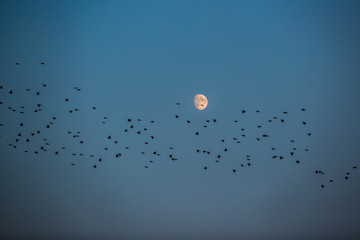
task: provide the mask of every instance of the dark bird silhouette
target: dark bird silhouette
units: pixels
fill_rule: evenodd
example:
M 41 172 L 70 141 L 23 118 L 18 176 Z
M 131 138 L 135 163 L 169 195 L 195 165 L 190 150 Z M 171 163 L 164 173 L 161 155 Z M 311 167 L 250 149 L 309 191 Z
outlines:
M 313 134 L 309 133 L 306 135 L 310 136 Z
M 234 172 L 232 173 L 236 173 L 236 169 L 231 170 Z
M 179 118 L 179 116 L 177 115 L 175 115 L 175 118 Z
M 190 123 L 190 120 L 185 121 L 188 123 Z
M 325 185 L 321 184 L 321 188 L 324 188 L 324 186 Z
M 304 125 L 308 124 L 304 121 L 301 123 Z
M 247 110 L 242 110 L 243 115 L 246 111 Z
M 206 166 L 202 169 L 207 170 L 207 167 Z
M 199 132 L 196 132 L 195 135 L 199 135 Z
M 13 90 L 11 90 L 7 93 L 12 94 L 13 94 Z
M 180 105 L 179 101 L 178 103 L 177 101 L 176 105 Z

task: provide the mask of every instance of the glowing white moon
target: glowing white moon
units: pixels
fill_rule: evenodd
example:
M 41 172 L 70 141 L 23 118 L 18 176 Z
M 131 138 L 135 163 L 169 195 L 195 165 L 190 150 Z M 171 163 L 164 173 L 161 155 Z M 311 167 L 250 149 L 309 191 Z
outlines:
M 208 103 L 208 100 L 206 96 L 202 94 L 197 94 L 194 98 L 194 103 L 195 107 L 199 110 L 203 110 L 207 107 Z

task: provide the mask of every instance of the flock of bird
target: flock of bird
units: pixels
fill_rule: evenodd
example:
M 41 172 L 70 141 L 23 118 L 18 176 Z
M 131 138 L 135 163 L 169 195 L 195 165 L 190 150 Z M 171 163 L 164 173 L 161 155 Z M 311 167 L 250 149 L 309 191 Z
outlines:
M 82 132 L 78 129 L 62 130 L 70 139 L 65 143 L 54 145 L 52 141 L 46 137 L 45 133 L 55 126 L 59 119 L 65 119 L 64 114 L 60 115 L 52 115 L 48 116 L 48 121 L 42 124 L 35 129 L 30 129 L 35 121 L 30 119 L 37 115 L 47 111 L 46 103 L 42 102 L 38 102 L 38 98 L 48 89 L 48 84 L 44 83 L 38 86 L 32 88 L 18 89 L 12 89 L 0 83 L 0 110 L 2 114 L 7 111 L 7 114 L 20 114 L 21 118 L 11 116 L 11 123 L 6 123 L 0 117 L 0 144 L 2 144 L 4 129 L 11 130 L 16 129 L 12 136 L 7 143 L 8 147 L 30 154 L 40 154 L 47 153 L 53 156 L 61 156 L 72 157 L 71 166 L 77 166 L 76 158 L 81 157 L 88 157 L 97 161 L 91 164 L 91 168 L 99 168 L 106 157 L 108 152 L 114 159 L 126 158 L 126 153 L 123 151 L 130 151 L 130 147 L 126 145 L 129 134 L 142 136 L 141 141 L 136 145 L 152 145 L 157 137 L 152 131 L 152 127 L 157 124 L 157 120 L 151 119 L 144 120 L 140 118 L 126 117 L 124 120 L 126 127 L 116 134 L 106 134 L 101 141 L 106 141 L 106 146 L 99 150 L 100 154 L 89 154 L 85 152 L 76 152 L 79 148 L 71 149 L 66 145 L 71 139 L 81 145 L 87 145 Z M 221 151 L 214 151 L 204 148 L 196 148 L 190 151 L 196 154 L 195 158 L 200 156 L 218 164 L 222 161 L 227 158 L 227 152 L 233 151 L 234 147 L 230 147 L 229 143 L 233 145 L 240 144 L 246 139 L 251 138 L 256 142 L 261 142 L 272 137 L 266 130 L 255 136 L 249 136 L 245 127 L 241 127 L 238 131 L 237 135 L 231 138 L 217 137 L 215 139 L 221 147 Z M 150 168 L 152 164 L 160 158 L 168 159 L 171 161 L 177 161 L 181 158 L 175 153 L 176 146 L 166 146 L 162 143 L 162 149 L 155 150 L 139 151 L 140 155 L 152 156 L 145 164 L 143 168 Z M 269 149 L 272 153 L 268 158 L 277 160 L 289 159 L 297 165 L 303 164 L 301 160 L 297 158 L 299 151 L 308 152 L 307 148 L 299 148 L 291 145 L 286 153 L 278 151 L 277 147 L 273 146 Z M 199 138 L 205 130 L 219 123 L 218 119 L 212 118 L 200 123 L 190 137 Z M 63 103 L 67 110 L 67 114 L 72 115 L 82 111 L 78 107 L 74 107 L 73 96 L 63 96 Z M 236 168 L 229 169 L 229 171 L 235 174 L 242 168 L 251 167 L 253 163 L 252 158 L 250 154 L 243 154 L 244 161 L 239 163 Z M 281 114 L 267 119 L 266 124 L 273 124 L 276 122 L 280 124 L 285 124 L 288 112 L 284 110 Z M 27 101 L 22 105 L 18 106 L 14 106 L 12 97 L 23 97 L 25 94 L 29 94 L 35 102 Z M 178 124 L 194 125 L 194 121 L 186 118 L 177 113 L 173 115 L 173 120 L 178 122 Z M 250 110 L 242 109 L 238 111 L 240 115 L 247 115 L 250 111 L 260 115 L 261 110 Z M 352 166 L 349 171 L 344 174 L 344 179 L 348 181 L 352 171 L 356 170 L 358 166 Z M 101 125 L 108 124 L 109 116 L 101 116 L 98 123 Z M 314 174 L 319 175 L 327 174 L 321 169 L 314 169 Z M 78 94 L 83 90 L 78 87 L 73 87 L 74 94 Z M 98 111 L 98 106 L 89 106 L 87 110 L 92 111 Z M 264 129 L 264 124 L 255 124 L 255 128 L 260 130 Z M 303 120 L 298 122 L 306 129 L 308 122 Z M 173 104 L 175 109 L 182 107 L 181 102 L 177 102 Z M 209 171 L 209 165 L 205 163 L 201 170 Z M 307 130 L 303 136 L 311 137 L 312 133 Z M 331 178 L 326 181 L 331 184 L 335 179 Z M 232 120 L 233 124 L 240 124 L 238 120 Z M 325 181 L 320 184 L 321 189 L 325 187 Z M 289 139 L 290 144 L 296 143 L 294 139 Z M 302 112 L 306 112 L 306 108 L 296 110 Z M 87 150 L 94 150 L 90 146 Z M 15 64 L 20 67 L 20 62 Z M 46 65 L 42 61 L 40 65 Z M 161 153 L 166 151 L 166 155 Z

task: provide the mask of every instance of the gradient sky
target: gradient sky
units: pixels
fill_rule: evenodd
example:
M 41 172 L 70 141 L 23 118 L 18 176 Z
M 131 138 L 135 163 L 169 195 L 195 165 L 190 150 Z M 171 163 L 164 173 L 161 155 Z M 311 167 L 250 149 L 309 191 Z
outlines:
M 351 166 L 359 165 L 360 103 L 360 5 L 358 1 L 0 1 L 0 83 L 4 88 L 0 93 L 0 123 L 6 124 L 0 130 L 0 239 L 199 239 L 360 239 L 360 170 L 354 171 Z M 148 127 L 155 140 L 145 148 L 142 136 L 123 133 L 129 117 L 142 119 L 136 126 Z M 41 128 L 43 133 L 28 144 L 21 142 L 17 150 L 8 146 L 24 128 L 27 132 Z M 297 165 L 287 154 L 284 160 L 272 159 L 272 145 L 285 153 L 295 145 L 299 150 L 296 156 L 302 163 Z M 225 146 L 230 149 L 219 164 L 213 158 L 196 154 L 195 149 L 208 149 L 215 153 L 221 152 Z M 195 110 L 192 97 L 198 93 L 206 94 L 210 105 L 203 111 Z M 8 111 L 7 106 L 32 108 L 39 103 L 44 105 L 42 113 L 27 112 L 22 115 Z M 48 152 L 35 155 L 21 150 L 40 148 L 44 136 L 51 142 Z M 240 134 L 240 127 L 246 127 L 247 140 L 240 144 L 230 143 L 232 138 Z M 82 145 L 67 135 L 66 131 L 81 131 L 81 138 L 87 143 Z M 285 124 L 265 122 L 274 115 L 286 119 Z M 246 154 L 251 155 L 252 167 L 240 168 Z M 168 160 L 169 146 L 173 146 L 178 161 Z M 254 136 L 267 132 L 271 137 L 258 143 Z M 54 115 L 58 118 L 48 132 L 44 127 Z M 109 135 L 116 136 L 120 143 L 115 146 L 105 138 Z M 218 119 L 205 130 L 202 126 L 205 119 Z M 63 145 L 68 149 L 57 156 L 52 153 Z M 82 158 L 71 156 L 72 152 L 88 154 Z M 114 158 L 113 152 L 121 152 L 124 156 L 118 160 Z M 326 172 L 322 177 L 313 173 L 317 168 Z M 77 114 L 68 114 L 69 108 L 80 108 Z M 152 151 L 161 152 L 161 157 L 150 156 Z M 344 180 L 345 172 L 351 172 L 350 180 Z M 107 124 L 100 124 L 104 116 L 108 117 Z M 99 156 L 103 157 L 103 163 L 95 163 Z M 196 130 L 202 131 L 200 136 L 193 136 Z M 63 101 L 65 97 L 72 98 L 68 104 Z M 40 96 L 33 95 L 36 90 L 42 91 Z M 25 122 L 25 128 L 18 127 L 20 122 Z M 265 126 L 260 130 L 256 128 L 259 123 Z M 186 119 L 192 120 L 191 126 L 185 123 Z M 288 139 L 297 139 L 292 146 Z M 146 155 L 140 156 L 139 151 L 147 151 Z M 228 140 L 221 146 L 220 138 Z M 74 90 L 75 86 L 81 88 L 81 93 Z M 10 89 L 15 90 L 13 95 L 7 94 Z M 306 126 L 301 126 L 301 121 L 308 121 Z M 107 153 L 102 149 L 111 146 Z M 153 165 L 147 162 L 155 158 Z

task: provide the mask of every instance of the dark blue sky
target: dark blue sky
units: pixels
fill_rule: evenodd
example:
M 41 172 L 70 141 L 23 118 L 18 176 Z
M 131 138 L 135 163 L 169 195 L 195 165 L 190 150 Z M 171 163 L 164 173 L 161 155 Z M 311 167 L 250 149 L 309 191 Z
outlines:
M 0 177 L 0 239 L 274 239 L 359 239 L 360 205 L 359 139 L 360 103 L 360 4 L 356 1 L 0 1 L 0 87 L 0 125 Z M 198 93 L 206 94 L 210 103 L 204 111 L 195 110 L 192 97 Z M 81 132 L 79 138 L 74 138 L 66 132 Z M 129 129 L 128 118 L 132 118 L 135 129 Z M 196 153 L 196 149 L 211 151 L 211 154 Z M 41 104 L 42 111 L 35 113 L 36 104 Z M 207 119 L 217 119 L 217 123 L 206 123 Z M 171 161 L 168 154 L 172 154 L 179 160 Z M 325 174 L 314 174 L 314 170 L 323 170 Z M 267 133 L 270 138 L 255 138 Z M 272 155 L 285 156 L 282 161 Z M 20 114 L 20 106 L 24 106 L 24 114 Z M 80 109 L 70 114 L 69 109 Z M 221 162 L 215 162 L 219 153 Z M 46 148 L 46 152 L 38 149 L 42 146 Z M 153 155 L 154 150 L 162 156 Z

